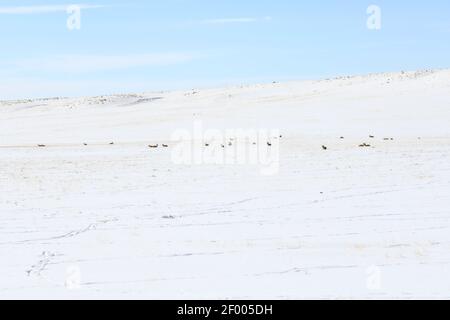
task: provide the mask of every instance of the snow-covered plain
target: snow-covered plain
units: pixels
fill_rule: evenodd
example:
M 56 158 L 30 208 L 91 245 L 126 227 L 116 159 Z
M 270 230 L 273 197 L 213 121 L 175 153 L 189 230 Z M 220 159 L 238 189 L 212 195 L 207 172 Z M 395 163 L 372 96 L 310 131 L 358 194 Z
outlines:
M 450 298 L 450 70 L 383 74 L 312 81 L 243 86 L 217 89 L 79 98 L 0 102 L 0 298 L 100 299 L 105 298 L 171 299 L 360 298 Z M 228 128 L 278 129 L 283 136 L 279 141 L 280 168 L 276 175 L 264 175 L 253 165 L 178 165 L 173 162 L 171 134 L 178 129 L 191 130 L 195 121 L 202 121 L 205 128 L 224 130 Z M 147 145 L 163 143 L 170 147 L 151 149 Z

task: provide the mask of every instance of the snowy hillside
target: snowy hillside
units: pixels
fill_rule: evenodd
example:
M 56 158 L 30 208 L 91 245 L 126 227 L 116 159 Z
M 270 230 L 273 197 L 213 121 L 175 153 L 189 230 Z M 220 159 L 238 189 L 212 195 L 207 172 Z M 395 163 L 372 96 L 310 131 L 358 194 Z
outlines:
M 248 85 L 217 89 L 149 93 L 85 98 L 66 98 L 0 102 L 0 298 L 166 298 L 177 299 L 254 298 L 450 298 L 450 70 L 369 75 L 313 81 Z M 206 130 L 225 132 L 230 129 L 278 132 L 263 139 L 243 143 L 277 152 L 277 172 L 262 174 L 260 166 L 253 164 L 175 163 L 173 133 L 181 131 L 193 132 L 199 123 Z M 240 143 L 228 137 L 219 147 L 226 151 Z M 208 141 L 201 141 L 193 148 L 211 148 Z

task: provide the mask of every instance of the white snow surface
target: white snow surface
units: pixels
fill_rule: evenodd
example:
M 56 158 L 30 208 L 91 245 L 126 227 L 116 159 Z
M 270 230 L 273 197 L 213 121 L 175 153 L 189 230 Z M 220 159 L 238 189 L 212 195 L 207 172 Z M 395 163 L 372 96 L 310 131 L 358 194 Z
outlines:
M 450 70 L 366 75 L 323 80 L 238 86 L 226 88 L 82 98 L 64 98 L 0 102 L 0 298 L 49 299 L 345 299 L 450 298 Z M 280 139 L 280 169 L 276 175 L 263 175 L 256 167 L 244 165 L 178 165 L 172 162 L 171 134 L 178 129 L 191 130 L 195 121 L 202 121 L 205 128 L 279 129 L 284 138 Z M 152 144 L 169 143 L 169 148 L 147 148 Z M 365 142 L 371 147 L 359 147 Z

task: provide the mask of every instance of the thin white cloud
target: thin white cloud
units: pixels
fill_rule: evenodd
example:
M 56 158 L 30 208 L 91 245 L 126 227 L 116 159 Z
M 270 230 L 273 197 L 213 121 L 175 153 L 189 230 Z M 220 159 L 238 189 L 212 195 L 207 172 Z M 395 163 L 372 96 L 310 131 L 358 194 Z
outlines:
M 142 67 L 151 67 L 175 65 L 191 61 L 200 57 L 199 55 L 187 53 L 163 53 L 159 54 L 140 54 L 118 55 L 63 55 L 41 58 L 24 59 L 8 63 L 8 67 L 13 69 L 27 72 L 34 71 L 74 73 L 84 73 L 113 70 L 121 70 Z
M 257 18 L 247 17 L 243 17 L 239 18 L 231 18 L 211 19 L 201 20 L 200 23 L 203 24 L 219 24 L 217 25 L 223 24 L 244 23 L 253 23 L 258 22 L 271 21 L 272 17 Z
M 66 5 L 50 5 L 28 6 L 2 7 L 0 7 L 0 14 L 18 15 L 33 14 L 39 14 L 61 12 L 66 12 L 69 8 L 73 6 L 77 6 L 81 9 L 94 9 L 107 7 L 104 5 L 78 4 L 68 4 Z

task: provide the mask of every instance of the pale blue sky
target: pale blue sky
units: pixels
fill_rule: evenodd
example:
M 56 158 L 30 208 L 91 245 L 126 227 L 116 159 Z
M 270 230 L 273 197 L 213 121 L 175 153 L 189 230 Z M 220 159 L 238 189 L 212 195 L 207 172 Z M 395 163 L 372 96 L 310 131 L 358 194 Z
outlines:
M 182 0 L 146 1 L 92 0 L 78 3 L 95 7 L 82 10 L 80 31 L 69 31 L 66 26 L 67 14 L 64 7 L 71 2 L 44 0 L 38 1 L 0 0 L 0 99 L 54 96 L 72 96 L 179 89 L 326 77 L 335 75 L 450 67 L 450 2 L 446 0 L 415 1 L 399 0 L 346 0 L 301 1 L 297 0 Z M 378 5 L 382 11 L 382 29 L 378 31 L 369 30 L 366 25 L 368 16 L 366 10 L 370 4 Z

